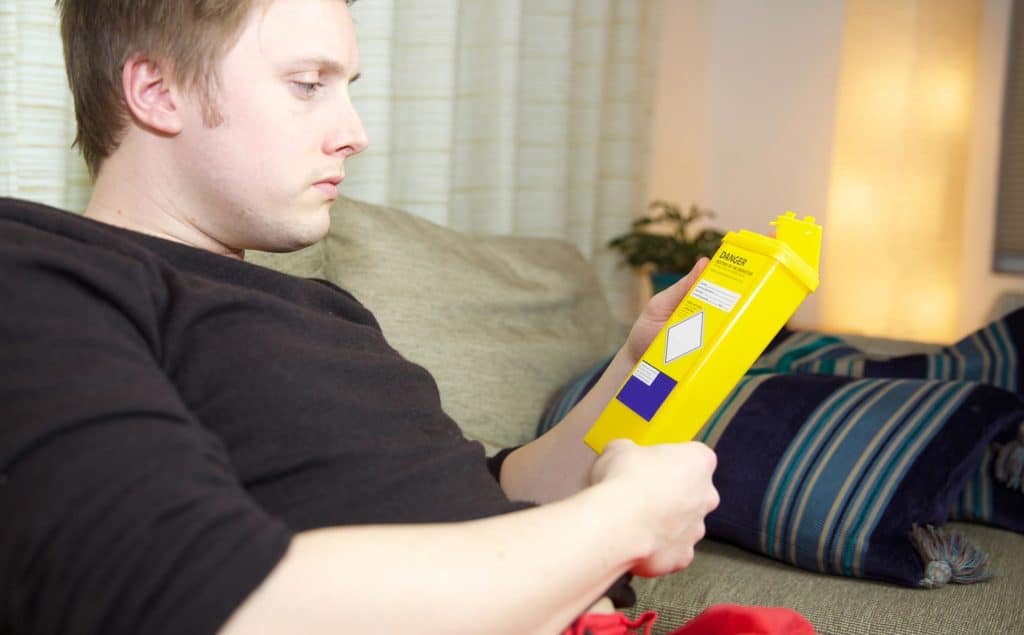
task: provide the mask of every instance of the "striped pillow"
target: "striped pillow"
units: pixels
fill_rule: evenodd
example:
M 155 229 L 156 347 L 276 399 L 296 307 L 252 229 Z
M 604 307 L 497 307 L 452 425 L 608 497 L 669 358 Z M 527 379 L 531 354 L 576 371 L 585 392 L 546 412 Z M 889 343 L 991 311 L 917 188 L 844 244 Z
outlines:
M 609 355 L 561 388 L 555 395 L 543 414 L 538 424 L 535 436 L 539 437 L 552 428 L 564 418 L 569 411 L 597 382 L 601 375 L 610 363 L 614 355 Z
M 1024 534 L 1024 485 L 1021 481 L 1020 455 L 1016 458 L 1017 464 L 1011 465 L 1013 452 L 1024 453 L 1024 423 L 1015 430 L 1011 427 L 998 435 L 994 443 L 986 449 L 982 459 L 951 509 L 950 519 L 970 521 L 991 525 Z M 1008 474 L 999 473 L 1005 470 Z
M 960 340 L 955 344 L 930 353 L 919 353 L 882 358 L 867 354 L 838 337 L 812 332 L 800 332 L 784 329 L 752 369 L 754 373 L 808 373 L 857 377 L 910 377 L 945 380 L 962 380 L 975 381 L 1019 393 L 1024 392 L 1020 354 L 1024 347 L 1024 309 L 1019 309 Z
M 753 368 L 751 373 L 810 373 L 862 377 L 890 377 L 971 380 L 1002 388 L 1024 396 L 1024 367 L 1020 359 L 1024 344 L 1024 309 L 1018 309 L 953 344 L 933 352 L 886 357 L 869 355 L 840 338 L 819 333 L 783 330 Z M 994 440 L 998 444 L 988 449 L 950 512 L 950 519 L 974 521 L 1024 533 L 1024 486 L 1020 481 L 1024 458 L 1024 430 L 1007 429 Z M 997 474 L 1001 456 L 1004 463 L 1014 462 Z
M 859 379 L 833 376 L 795 375 L 748 375 L 697 437 L 715 448 L 720 462 L 715 481 L 722 495 L 722 506 L 706 520 L 709 534 L 779 560 L 824 573 L 883 580 L 911 586 L 934 584 L 911 536 L 913 525 L 941 525 L 994 437 L 1024 420 L 1024 402 L 1015 394 L 974 382 L 876 378 Z

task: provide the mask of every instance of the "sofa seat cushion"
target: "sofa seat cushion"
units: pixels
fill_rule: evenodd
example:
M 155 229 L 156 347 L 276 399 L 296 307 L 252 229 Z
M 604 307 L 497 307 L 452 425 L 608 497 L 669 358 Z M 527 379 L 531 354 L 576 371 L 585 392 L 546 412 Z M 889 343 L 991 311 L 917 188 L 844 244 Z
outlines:
M 968 539 L 986 546 L 995 574 L 990 580 L 972 585 L 957 585 L 931 590 L 896 587 L 883 583 L 829 576 L 798 569 L 712 539 L 706 539 L 698 545 L 694 562 L 684 571 L 657 579 L 633 579 L 638 601 L 632 612 L 655 609 L 660 614 L 654 633 L 666 633 L 684 623 L 711 604 L 734 603 L 763 606 L 785 606 L 800 612 L 812 622 L 819 633 L 833 635 L 876 633 L 903 635 L 926 633 L 1019 633 L 1024 620 L 1024 558 L 1024 536 L 993 528 L 965 523 L 950 523 L 947 528 L 964 533 Z

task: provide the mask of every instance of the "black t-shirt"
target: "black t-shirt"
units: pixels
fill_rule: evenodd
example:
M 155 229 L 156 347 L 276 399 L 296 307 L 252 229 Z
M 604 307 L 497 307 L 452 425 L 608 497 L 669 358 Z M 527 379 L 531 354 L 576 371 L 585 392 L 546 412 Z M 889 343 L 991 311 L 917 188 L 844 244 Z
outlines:
M 215 631 L 282 558 L 293 532 L 330 525 L 454 521 L 497 515 L 527 506 L 509 501 L 487 469 L 481 445 L 466 440 L 442 410 L 436 385 L 426 370 L 406 360 L 386 343 L 373 316 L 351 295 L 326 282 L 299 279 L 219 255 L 116 228 L 36 204 L 0 198 L 0 586 L 0 633 L 207 633 Z

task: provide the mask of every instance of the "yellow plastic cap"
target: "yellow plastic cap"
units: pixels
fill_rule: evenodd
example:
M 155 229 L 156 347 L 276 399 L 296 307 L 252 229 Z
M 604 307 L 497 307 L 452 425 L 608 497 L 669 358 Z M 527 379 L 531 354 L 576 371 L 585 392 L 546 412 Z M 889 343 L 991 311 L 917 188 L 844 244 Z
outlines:
M 788 211 L 770 224 L 777 226 L 776 239 L 790 246 L 797 255 L 810 267 L 816 272 L 819 270 L 822 234 L 822 227 L 815 222 L 814 216 L 806 216 L 802 219 L 797 218 L 796 212 Z

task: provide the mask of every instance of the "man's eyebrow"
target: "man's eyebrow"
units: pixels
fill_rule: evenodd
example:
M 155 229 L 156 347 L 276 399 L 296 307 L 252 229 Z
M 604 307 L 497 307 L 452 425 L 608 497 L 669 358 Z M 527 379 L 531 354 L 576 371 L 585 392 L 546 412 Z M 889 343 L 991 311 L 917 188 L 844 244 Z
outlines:
M 338 75 L 342 77 L 346 76 L 346 70 L 344 65 L 337 61 L 326 57 L 311 57 L 297 60 L 290 65 L 294 66 L 309 67 L 314 67 L 326 73 Z M 349 79 L 350 83 L 355 81 L 361 76 L 361 72 L 357 72 Z

